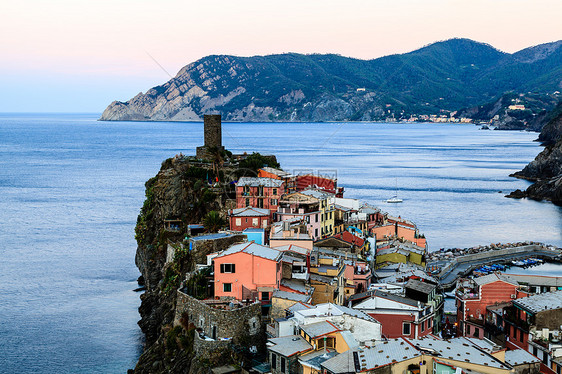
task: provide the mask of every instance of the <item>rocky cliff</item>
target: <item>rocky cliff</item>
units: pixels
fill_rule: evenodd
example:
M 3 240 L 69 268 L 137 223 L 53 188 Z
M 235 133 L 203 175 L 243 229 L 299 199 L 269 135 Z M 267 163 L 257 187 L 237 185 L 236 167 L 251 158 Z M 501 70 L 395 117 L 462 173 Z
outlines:
M 132 373 L 140 373 L 207 373 L 211 367 L 227 360 L 219 355 L 217 363 L 207 357 L 203 362 L 194 354 L 193 347 L 194 332 L 188 321 L 181 321 L 179 326 L 173 324 L 176 305 L 177 290 L 187 273 L 192 271 L 197 263 L 203 262 L 207 253 L 199 253 L 199 245 L 191 251 L 177 247 L 176 243 L 182 243 L 188 234 L 186 229 L 188 224 L 206 222 L 207 214 L 212 211 L 219 212 L 224 217 L 233 196 L 233 186 L 230 182 L 242 175 L 248 175 L 266 164 L 278 167 L 275 157 L 253 154 L 241 161 L 231 160 L 229 151 L 223 151 L 220 156 L 211 161 L 201 161 L 193 157 L 178 155 L 163 162 L 161 169 L 157 175 L 146 182 L 146 199 L 139 214 L 135 231 L 138 245 L 135 260 L 137 266 L 141 273 L 139 283 L 144 284 L 146 290 L 141 296 L 141 304 L 139 311 L 141 318 L 139 325 L 145 335 L 145 349 Z M 177 248 L 171 259 L 167 252 L 168 243 L 173 243 Z M 233 242 L 225 239 L 220 245 L 227 246 Z M 217 175 L 220 183 L 209 184 L 209 180 L 215 181 Z M 212 251 L 222 250 L 217 242 Z M 174 224 L 173 230 L 166 226 L 171 220 Z M 229 354 L 229 361 L 235 354 Z M 233 240 L 241 240 L 235 236 Z
M 527 92 L 553 92 L 562 88 L 559 72 L 562 61 L 562 42 L 557 42 L 527 49 L 514 54 L 503 53 L 488 45 L 465 39 L 452 39 L 434 44 L 406 54 L 388 56 L 368 61 L 333 55 L 306 55 L 291 53 L 279 55 L 246 57 L 226 56 L 209 56 L 185 66 L 170 81 L 139 94 L 126 102 L 115 101 L 103 112 L 101 120 L 170 121 L 199 121 L 205 113 L 220 112 L 226 121 L 331 121 L 376 120 L 386 118 L 408 118 L 412 114 L 436 114 L 443 110 L 454 111 L 463 107 L 469 107 L 494 100 L 506 91 Z
M 549 200 L 558 205 L 562 205 L 562 103 L 553 111 L 554 115 L 548 116 L 553 118 L 545 125 L 538 139 L 544 141 L 546 145 L 544 150 L 520 172 L 516 172 L 512 176 L 529 180 L 535 182 L 524 191 L 518 190 L 511 193 L 508 197 L 520 198 L 525 197 L 540 200 Z

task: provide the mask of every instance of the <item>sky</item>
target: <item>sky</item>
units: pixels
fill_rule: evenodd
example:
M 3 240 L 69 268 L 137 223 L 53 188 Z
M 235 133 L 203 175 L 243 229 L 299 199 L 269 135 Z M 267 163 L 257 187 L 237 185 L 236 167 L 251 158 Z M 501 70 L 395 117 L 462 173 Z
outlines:
M 101 112 L 114 100 L 126 101 L 137 94 L 168 80 L 187 64 L 210 54 L 227 54 L 246 56 L 291 52 L 306 53 L 334 53 L 368 60 L 390 54 L 408 52 L 436 41 L 457 37 L 464 37 L 490 44 L 503 51 L 512 53 L 527 47 L 562 39 L 562 0 L 329 0 L 198 0 L 19 0 L 0 2 L 0 112 Z

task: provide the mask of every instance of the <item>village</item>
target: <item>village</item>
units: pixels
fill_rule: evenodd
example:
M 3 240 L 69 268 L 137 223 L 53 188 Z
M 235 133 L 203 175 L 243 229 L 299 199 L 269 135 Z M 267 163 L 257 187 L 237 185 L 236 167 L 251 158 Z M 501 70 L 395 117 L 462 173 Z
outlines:
M 178 290 L 175 324 L 187 319 L 196 329 L 194 351 L 203 356 L 214 350 L 247 342 L 249 352 L 265 351 L 246 371 L 261 373 L 353 373 L 440 374 L 483 373 L 487 374 L 536 373 L 562 374 L 562 277 L 502 274 L 498 264 L 532 256 L 539 261 L 560 261 L 560 250 L 537 243 L 513 243 L 466 250 L 428 252 L 428 242 L 414 222 L 402 217 L 391 216 L 378 207 L 344 196 L 344 189 L 335 178 L 316 173 L 296 174 L 263 165 L 254 176 L 243 176 L 235 181 L 235 201 L 227 213 L 228 230 L 208 233 L 203 224 L 190 224 L 184 241 L 167 244 L 169 262 L 179 249 L 198 253 L 197 268 L 187 275 Z M 220 116 L 205 116 L 205 146 L 197 148 L 198 157 L 204 158 L 207 148 L 222 148 Z M 242 368 L 230 365 L 215 369 L 217 373 L 241 372 Z M 168 221 L 165 229 L 176 230 L 179 223 Z

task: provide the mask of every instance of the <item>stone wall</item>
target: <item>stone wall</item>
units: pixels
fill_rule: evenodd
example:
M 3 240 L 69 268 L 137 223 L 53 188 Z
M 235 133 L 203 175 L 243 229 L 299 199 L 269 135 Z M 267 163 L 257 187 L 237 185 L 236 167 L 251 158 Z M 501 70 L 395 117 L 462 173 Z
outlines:
M 194 341 L 193 346 L 194 352 L 196 357 L 200 358 L 205 357 L 210 353 L 219 349 L 225 349 L 230 347 L 231 341 L 229 340 L 206 340 L 200 337 L 198 333 L 195 333 Z
M 528 364 L 525 364 L 514 366 L 514 373 L 517 374 L 539 374 L 540 372 L 540 363 L 532 363 Z
M 227 237 L 208 240 L 195 240 L 189 239 L 193 244 L 192 252 L 191 253 L 193 257 L 194 262 L 198 264 L 206 264 L 207 260 L 206 256 L 211 253 L 221 251 L 226 249 L 230 247 L 231 245 L 243 242 L 248 238 L 242 234 L 237 234 Z
M 559 330 L 562 323 L 562 309 L 555 309 L 551 310 L 547 310 L 543 311 L 537 313 L 535 317 L 535 325 L 539 328 L 547 328 L 551 330 Z
M 184 313 L 188 316 L 189 323 L 193 323 L 197 328 L 201 328 L 206 336 L 219 338 L 232 338 L 236 340 L 242 337 L 249 336 L 258 336 L 264 332 L 264 328 L 261 321 L 261 304 L 257 303 L 231 310 L 219 309 L 214 308 L 178 290 L 177 292 L 176 311 L 174 323 L 178 324 L 180 319 Z

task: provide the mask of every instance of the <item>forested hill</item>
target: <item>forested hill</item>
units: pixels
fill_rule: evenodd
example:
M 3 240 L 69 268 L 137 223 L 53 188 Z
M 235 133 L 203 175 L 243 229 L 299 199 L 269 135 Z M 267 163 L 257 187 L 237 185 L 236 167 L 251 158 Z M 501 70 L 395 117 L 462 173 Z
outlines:
M 240 121 L 308 121 L 379 120 L 390 116 L 403 117 L 410 114 L 436 114 L 443 110 L 452 111 L 492 101 L 507 91 L 551 93 L 562 90 L 562 41 L 531 47 L 513 54 L 504 53 L 489 45 L 466 39 L 453 39 L 435 43 L 409 53 L 388 56 L 372 60 L 362 60 L 330 54 L 305 55 L 292 53 L 276 55 L 245 57 L 219 55 L 207 56 L 182 68 L 173 79 L 125 102 L 113 101 L 103 113 L 101 120 L 200 120 L 205 113 L 220 112 L 225 120 Z

